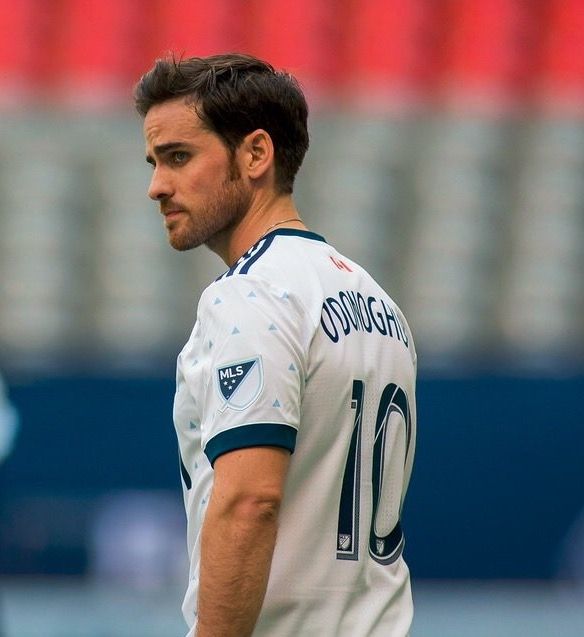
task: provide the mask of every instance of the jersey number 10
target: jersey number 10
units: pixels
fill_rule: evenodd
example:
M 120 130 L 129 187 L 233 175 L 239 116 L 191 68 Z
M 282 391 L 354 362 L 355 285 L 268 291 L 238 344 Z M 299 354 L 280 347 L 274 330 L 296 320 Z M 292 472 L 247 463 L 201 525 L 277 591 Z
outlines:
M 364 453 L 372 454 L 372 512 L 369 530 L 369 556 L 379 564 L 389 564 L 397 560 L 403 550 L 404 538 L 399 519 L 403 494 L 403 476 L 411 438 L 411 417 L 407 396 L 404 390 L 395 384 L 388 384 L 383 390 L 377 412 L 372 449 L 363 449 L 362 438 L 363 403 L 365 387 L 362 380 L 354 380 L 351 405 L 355 412 L 355 418 L 342 485 L 339 509 L 337 545 L 337 560 L 359 560 L 359 522 L 361 487 L 361 460 Z M 386 484 L 391 495 L 387 502 L 382 501 L 384 473 L 392 473 L 389 485 L 385 476 Z M 392 463 L 399 462 L 400 466 L 387 465 L 385 461 L 387 453 L 391 455 Z M 391 441 L 402 447 L 403 455 L 392 449 Z

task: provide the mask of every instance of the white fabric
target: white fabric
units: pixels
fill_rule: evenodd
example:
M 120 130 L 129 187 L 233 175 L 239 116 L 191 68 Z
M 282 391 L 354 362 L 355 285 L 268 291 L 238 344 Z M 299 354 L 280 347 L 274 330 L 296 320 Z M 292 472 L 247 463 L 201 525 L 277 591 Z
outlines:
M 174 416 L 183 466 L 183 488 L 188 521 L 190 580 L 182 611 L 195 635 L 200 548 L 199 535 L 213 479 L 212 461 L 217 454 L 247 445 L 274 444 L 293 449 L 266 598 L 253 635 L 259 637 L 402 637 L 409 632 L 413 610 L 408 569 L 400 553 L 403 541 L 384 565 L 369 554 L 369 532 L 372 515 L 372 480 L 376 419 L 383 390 L 392 406 L 382 414 L 383 485 L 374 527 L 377 536 L 387 536 L 397 521 L 409 479 L 415 447 L 415 386 L 416 358 L 411 334 L 400 310 L 369 274 L 313 233 L 280 228 L 261 240 L 228 272 L 206 289 L 199 302 L 196 326 L 178 359 Z M 347 458 L 359 407 L 354 397 L 355 381 L 363 382 L 361 440 L 355 472 L 359 507 L 355 532 L 339 535 L 339 505 Z M 406 431 L 404 414 L 393 407 L 399 388 L 408 401 L 410 429 Z M 373 551 L 385 552 L 385 540 L 376 540 Z M 342 552 L 353 542 L 349 558 Z

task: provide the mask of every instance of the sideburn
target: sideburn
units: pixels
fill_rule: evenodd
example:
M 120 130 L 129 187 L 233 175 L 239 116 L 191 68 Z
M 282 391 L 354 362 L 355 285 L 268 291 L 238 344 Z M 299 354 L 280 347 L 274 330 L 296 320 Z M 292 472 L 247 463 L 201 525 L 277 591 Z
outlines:
M 229 149 L 229 153 L 230 155 L 229 160 L 228 177 L 230 182 L 241 180 L 241 173 L 237 164 L 235 156 L 236 152 L 235 149 Z

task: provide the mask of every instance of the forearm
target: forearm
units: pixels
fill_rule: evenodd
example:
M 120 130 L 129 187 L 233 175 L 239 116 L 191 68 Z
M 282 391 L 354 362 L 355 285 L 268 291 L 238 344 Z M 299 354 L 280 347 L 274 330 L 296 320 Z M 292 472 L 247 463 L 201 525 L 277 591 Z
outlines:
M 252 634 L 265 595 L 277 530 L 277 511 L 272 507 L 263 505 L 238 508 L 226 511 L 211 498 L 206 514 L 202 532 L 200 583 L 198 603 L 198 622 L 197 637 L 245 637 Z

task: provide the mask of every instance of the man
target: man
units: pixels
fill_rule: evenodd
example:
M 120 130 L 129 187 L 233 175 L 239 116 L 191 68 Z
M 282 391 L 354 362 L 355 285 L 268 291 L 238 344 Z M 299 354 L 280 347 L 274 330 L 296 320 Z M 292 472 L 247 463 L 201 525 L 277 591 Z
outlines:
M 409 328 L 394 302 L 359 265 L 338 253 L 324 238 L 307 230 L 292 200 L 292 184 L 308 147 L 306 101 L 295 79 L 248 55 L 231 54 L 181 60 L 159 60 L 135 87 L 136 107 L 143 117 L 148 161 L 154 169 L 148 195 L 159 203 L 171 246 L 181 251 L 205 244 L 223 258 L 229 269 L 206 289 L 200 300 L 194 329 L 178 360 L 174 418 L 179 441 L 190 559 L 190 582 L 183 606 L 191 637 L 257 636 L 386 637 L 407 635 L 413 615 L 408 569 L 401 555 L 404 542 L 399 517 L 412 466 L 415 437 L 415 352 Z

